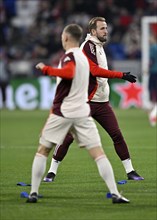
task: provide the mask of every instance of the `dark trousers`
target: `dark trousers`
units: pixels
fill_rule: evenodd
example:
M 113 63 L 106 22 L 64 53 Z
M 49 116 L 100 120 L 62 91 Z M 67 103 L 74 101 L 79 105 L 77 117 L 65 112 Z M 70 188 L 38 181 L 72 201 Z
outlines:
M 91 115 L 105 130 L 108 133 L 112 140 L 114 145 L 115 150 L 120 159 L 123 160 L 130 158 L 128 148 L 121 132 L 115 115 L 113 111 L 111 106 L 110 106 L 109 102 L 97 103 L 99 102 L 90 102 L 91 114 Z M 61 145 L 55 149 L 54 153 L 53 158 L 59 161 L 62 161 L 66 154 L 68 150 L 70 145 L 73 141 L 73 138 L 71 134 L 68 134 L 65 139 L 62 145 Z
M 8 83 L 6 82 L 0 82 L 0 87 L 2 94 L 2 100 L 4 104 L 6 101 L 6 89 L 8 85 Z
M 157 74 L 153 73 L 155 74 L 151 73 L 153 74 L 150 74 L 148 88 L 149 88 L 149 92 L 150 100 L 155 103 L 157 102 Z

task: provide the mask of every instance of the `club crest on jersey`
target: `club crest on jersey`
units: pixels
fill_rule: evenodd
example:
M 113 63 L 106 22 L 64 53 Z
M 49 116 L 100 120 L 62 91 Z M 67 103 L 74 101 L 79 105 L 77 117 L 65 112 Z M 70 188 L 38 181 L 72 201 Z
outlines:
M 67 56 L 66 56 L 63 62 L 66 62 L 71 60 L 71 58 Z
M 97 55 L 95 53 L 94 45 L 90 43 L 89 44 L 90 50 L 93 55 Z

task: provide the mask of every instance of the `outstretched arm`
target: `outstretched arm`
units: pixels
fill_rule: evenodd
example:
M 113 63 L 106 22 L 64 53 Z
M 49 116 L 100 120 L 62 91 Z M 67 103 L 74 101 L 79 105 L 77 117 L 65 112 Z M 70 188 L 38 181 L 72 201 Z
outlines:
M 132 83 L 136 82 L 136 76 L 130 74 L 130 72 L 125 72 L 113 71 L 105 69 L 100 67 L 90 59 L 88 58 L 89 63 L 90 67 L 90 71 L 92 75 L 96 77 L 111 78 L 118 78 L 126 80 Z
M 56 76 L 66 79 L 72 79 L 74 77 L 75 73 L 75 63 L 73 61 L 69 61 L 71 62 L 66 63 L 63 68 L 59 69 L 60 68 L 54 68 L 50 66 L 48 66 L 43 63 L 38 63 L 36 66 L 36 68 L 42 71 L 44 75 L 55 76 Z
M 90 71 L 92 75 L 97 77 L 112 78 L 122 78 L 123 74 L 122 72 L 108 70 L 100 67 L 90 59 L 88 58 L 89 63 L 90 67 Z

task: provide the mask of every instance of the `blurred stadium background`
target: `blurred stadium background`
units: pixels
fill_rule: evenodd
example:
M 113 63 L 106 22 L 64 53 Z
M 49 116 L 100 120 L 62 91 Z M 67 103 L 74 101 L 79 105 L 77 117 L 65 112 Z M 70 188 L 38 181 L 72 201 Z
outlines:
M 148 94 L 149 58 L 149 35 L 157 37 L 157 1 L 153 0 L 0 0 L 0 111 L 0 139 L 0 157 L 1 161 L 0 182 L 0 219 L 14 220 L 21 219 L 33 219 L 44 220 L 54 219 L 63 220 L 68 219 L 83 220 L 102 219 L 151 220 L 157 219 L 156 204 L 157 163 L 156 154 L 156 129 L 149 126 L 147 111 L 151 106 Z M 29 192 L 30 188 L 26 187 L 19 188 L 16 183 L 20 181 L 30 183 L 30 172 L 34 153 L 38 144 L 38 137 L 41 128 L 46 119 L 53 100 L 55 89 L 55 78 L 43 76 L 34 68 L 35 64 L 41 61 L 54 66 L 58 65 L 59 59 L 63 52 L 60 40 L 60 35 L 64 26 L 69 23 L 76 22 L 82 26 L 86 36 L 88 20 L 94 16 L 102 16 L 106 18 L 108 24 L 109 38 L 105 48 L 108 60 L 109 68 L 124 71 L 130 71 L 138 77 L 138 82 L 134 84 L 115 79 L 109 81 L 111 90 L 110 99 L 119 120 L 120 125 L 128 144 L 136 168 L 145 179 L 144 181 L 131 182 L 118 186 L 131 201 L 130 206 L 111 206 L 109 201 L 105 199 L 104 190 L 104 185 L 101 180 L 97 180 L 97 173 L 92 161 L 86 162 L 89 158 L 85 151 L 81 151 L 76 147 L 71 147 L 60 169 L 56 181 L 48 186 L 42 183 L 41 193 L 45 197 L 36 206 L 25 206 L 25 200 L 20 197 L 21 191 Z M 111 161 L 118 181 L 126 178 L 124 171 L 117 157 L 112 148 L 113 143 L 98 124 L 99 130 L 105 150 Z
M 57 67 L 59 59 L 63 52 L 60 40 L 60 35 L 65 25 L 69 23 L 79 23 L 84 29 L 84 35 L 86 35 L 88 21 L 94 16 L 102 16 L 106 18 L 108 25 L 109 37 L 108 42 L 105 47 L 106 52 L 110 69 L 115 69 L 123 71 L 130 71 L 138 77 L 138 83 L 132 86 L 128 83 L 125 83 L 120 80 L 110 80 L 111 88 L 111 102 L 114 107 L 128 108 L 133 107 L 141 108 L 143 104 L 143 100 L 149 99 L 142 96 L 142 73 L 144 72 L 142 68 L 142 20 L 145 16 L 150 17 L 156 16 L 157 12 L 157 2 L 153 0 L 96 0 L 74 0 L 0 0 L 0 7 L 1 18 L 0 25 L 1 32 L 0 51 L 1 58 L 0 65 L 1 70 L 0 79 L 1 90 L 6 88 L 6 98 L 0 89 L 0 108 L 6 108 L 11 110 L 16 109 L 49 109 L 53 100 L 55 89 L 55 79 L 47 77 L 42 77 L 41 73 L 37 72 L 34 67 L 37 62 L 41 61 Z M 152 22 L 148 30 L 152 35 L 157 36 L 157 22 Z M 149 106 L 147 101 L 145 107 Z

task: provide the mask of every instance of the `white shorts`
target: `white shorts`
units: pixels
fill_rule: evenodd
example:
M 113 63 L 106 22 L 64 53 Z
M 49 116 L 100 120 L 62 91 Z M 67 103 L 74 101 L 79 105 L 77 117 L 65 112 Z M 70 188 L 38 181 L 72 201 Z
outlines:
M 101 146 L 101 142 L 97 127 L 92 117 L 76 118 L 78 119 L 60 117 L 54 114 L 50 114 L 44 127 L 42 131 L 42 133 L 39 142 L 46 147 L 51 148 L 52 148 L 54 143 L 55 144 L 61 145 L 63 142 L 68 132 L 71 132 L 80 147 L 92 148 L 94 147 Z

